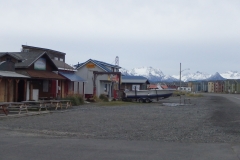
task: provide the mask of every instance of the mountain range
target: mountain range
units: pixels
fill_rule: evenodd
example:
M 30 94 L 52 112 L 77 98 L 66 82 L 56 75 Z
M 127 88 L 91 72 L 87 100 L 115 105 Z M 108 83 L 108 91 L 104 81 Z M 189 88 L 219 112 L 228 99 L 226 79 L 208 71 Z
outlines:
M 141 67 L 137 68 L 134 68 L 130 70 L 129 70 L 122 68 L 121 67 L 120 72 L 124 75 L 142 76 L 148 78 L 150 81 L 155 82 L 170 82 L 179 81 L 180 77 L 180 75 L 165 75 L 160 69 L 156 69 L 152 67 Z M 210 74 L 198 71 L 195 73 L 191 73 L 187 72 L 181 75 L 181 80 L 185 82 L 191 81 L 202 80 L 210 81 L 213 80 L 235 79 L 240 79 L 240 73 L 237 71 L 228 71 L 223 73 L 219 73 L 217 72 L 214 74 Z

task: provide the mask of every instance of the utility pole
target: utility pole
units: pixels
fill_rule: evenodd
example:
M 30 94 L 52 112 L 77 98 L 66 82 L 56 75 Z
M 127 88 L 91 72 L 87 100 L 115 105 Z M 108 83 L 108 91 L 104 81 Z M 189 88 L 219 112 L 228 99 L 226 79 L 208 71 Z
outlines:
M 180 64 L 180 86 L 179 90 L 181 90 L 181 71 L 182 73 L 181 68 L 181 62 Z
M 181 68 L 181 62 L 180 64 L 180 85 L 179 89 L 180 97 L 180 105 L 181 103 L 181 71 L 182 73 Z

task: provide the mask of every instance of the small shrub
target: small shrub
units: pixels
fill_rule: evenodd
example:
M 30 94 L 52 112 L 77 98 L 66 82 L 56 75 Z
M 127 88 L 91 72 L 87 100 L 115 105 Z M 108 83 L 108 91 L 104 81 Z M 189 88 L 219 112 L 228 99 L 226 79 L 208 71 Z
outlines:
M 84 99 L 82 95 L 78 94 L 71 94 L 67 95 L 64 99 L 70 100 L 72 104 L 73 105 L 77 106 L 83 104 L 84 104 Z
M 108 102 L 109 101 L 108 97 L 104 94 L 101 94 L 99 97 L 99 99 L 105 102 Z

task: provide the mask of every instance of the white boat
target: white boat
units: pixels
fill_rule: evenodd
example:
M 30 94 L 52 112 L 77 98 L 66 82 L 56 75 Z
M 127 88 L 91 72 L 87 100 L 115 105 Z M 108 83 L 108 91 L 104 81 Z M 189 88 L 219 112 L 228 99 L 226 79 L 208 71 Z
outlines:
M 145 100 L 149 101 L 150 100 L 151 102 L 151 99 L 156 99 L 167 98 L 171 96 L 175 90 L 176 89 L 152 89 L 150 90 L 142 90 L 124 91 L 124 98 L 129 99 L 135 99 L 145 101 Z

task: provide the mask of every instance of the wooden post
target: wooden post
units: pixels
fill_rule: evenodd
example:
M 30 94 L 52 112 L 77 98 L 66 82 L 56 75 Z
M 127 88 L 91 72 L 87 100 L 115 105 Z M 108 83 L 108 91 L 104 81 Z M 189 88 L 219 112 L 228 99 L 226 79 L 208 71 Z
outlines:
M 63 86 L 63 80 L 61 80 L 60 83 L 60 89 L 61 87 L 60 93 L 60 97 L 58 98 L 62 98 Z
M 63 94 L 63 80 L 61 80 L 61 94 L 60 98 L 64 97 L 62 96 Z
M 10 102 L 10 95 L 11 97 L 10 92 L 11 94 L 10 89 L 10 84 L 12 81 L 12 79 L 8 79 L 8 84 L 7 91 L 8 89 L 7 94 L 7 101 Z
M 83 98 L 85 98 L 85 82 L 83 82 Z
M 15 102 L 19 101 L 18 100 L 18 87 L 19 79 L 14 80 L 16 81 L 16 85 L 15 96 Z
M 72 83 L 72 94 L 74 94 L 74 82 L 70 82 Z
M 23 93 L 24 91 L 24 95 L 23 98 L 24 96 L 24 101 L 28 100 L 26 99 L 27 89 L 27 80 L 25 78 L 24 83 L 24 89 Z
M 33 85 L 31 80 L 29 86 L 30 84 L 29 88 L 30 86 L 30 92 L 29 90 L 30 95 L 29 96 L 29 100 L 33 100 Z

